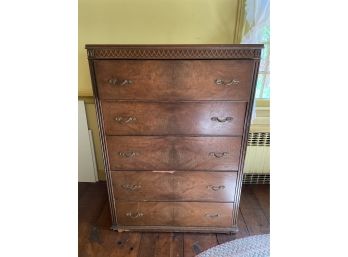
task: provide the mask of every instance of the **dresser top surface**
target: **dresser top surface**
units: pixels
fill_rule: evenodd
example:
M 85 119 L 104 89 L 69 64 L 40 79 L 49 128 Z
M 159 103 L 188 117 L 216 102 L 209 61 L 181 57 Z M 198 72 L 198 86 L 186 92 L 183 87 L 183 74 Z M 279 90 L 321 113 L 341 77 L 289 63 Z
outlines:
M 160 44 L 156 45 L 144 44 L 135 45 L 101 44 L 87 44 L 86 46 L 88 58 L 91 59 L 260 59 L 261 54 L 262 44 L 176 44 L 166 45 Z

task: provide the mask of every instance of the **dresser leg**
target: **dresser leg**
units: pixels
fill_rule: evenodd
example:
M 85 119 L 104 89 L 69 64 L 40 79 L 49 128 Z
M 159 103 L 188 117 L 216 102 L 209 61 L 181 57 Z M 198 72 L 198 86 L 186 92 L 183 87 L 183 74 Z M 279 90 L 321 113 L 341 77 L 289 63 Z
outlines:
M 122 232 L 126 232 L 130 230 L 118 228 L 117 225 L 112 225 L 110 228 L 111 230 L 116 231 L 120 233 Z
M 232 231 L 229 232 L 230 235 L 234 235 L 238 233 L 239 231 L 238 227 L 234 227 Z
M 110 228 L 111 230 L 116 231 L 118 230 L 116 225 L 112 225 Z

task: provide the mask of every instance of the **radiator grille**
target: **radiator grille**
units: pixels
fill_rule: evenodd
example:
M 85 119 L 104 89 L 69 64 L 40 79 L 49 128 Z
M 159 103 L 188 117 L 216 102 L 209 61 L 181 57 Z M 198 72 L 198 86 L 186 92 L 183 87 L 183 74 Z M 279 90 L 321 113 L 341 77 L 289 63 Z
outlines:
M 269 161 L 270 157 L 270 132 L 258 132 L 256 133 L 249 133 L 248 140 L 248 144 L 245 161 L 244 169 L 243 184 L 270 184 L 270 165 Z
M 248 140 L 248 146 L 270 146 L 270 133 L 268 132 L 258 132 L 256 133 L 249 133 Z
M 249 174 L 244 174 L 243 179 L 243 184 L 270 184 L 270 174 L 265 174 L 251 173 L 247 173 Z

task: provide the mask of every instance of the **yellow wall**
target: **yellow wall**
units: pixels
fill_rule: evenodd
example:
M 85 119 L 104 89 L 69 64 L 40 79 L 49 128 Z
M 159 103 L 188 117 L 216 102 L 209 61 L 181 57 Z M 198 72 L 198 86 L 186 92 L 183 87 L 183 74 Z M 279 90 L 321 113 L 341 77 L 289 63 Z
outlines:
M 88 97 L 93 95 L 92 90 L 86 53 L 85 44 L 191 44 L 205 44 L 214 43 L 218 44 L 237 43 L 241 32 L 240 25 L 243 0 L 79 0 L 79 12 L 78 67 L 79 77 L 78 92 L 80 97 Z M 88 125 L 92 131 L 95 147 L 99 179 L 104 180 L 103 163 L 98 131 L 94 104 L 90 98 L 82 98 L 85 100 Z

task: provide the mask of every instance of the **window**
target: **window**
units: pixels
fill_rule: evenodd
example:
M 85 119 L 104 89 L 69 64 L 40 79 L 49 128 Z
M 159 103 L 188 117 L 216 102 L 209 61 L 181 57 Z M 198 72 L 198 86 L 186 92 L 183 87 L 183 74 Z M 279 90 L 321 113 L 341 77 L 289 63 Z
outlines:
M 245 11 L 245 23 L 243 29 L 243 35 L 241 43 L 257 44 L 260 43 L 264 44 L 264 48 L 262 51 L 259 73 L 257 81 L 255 97 L 261 99 L 270 99 L 270 69 L 269 65 L 270 47 L 270 33 L 269 10 L 269 0 L 246 0 Z

